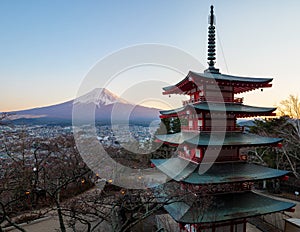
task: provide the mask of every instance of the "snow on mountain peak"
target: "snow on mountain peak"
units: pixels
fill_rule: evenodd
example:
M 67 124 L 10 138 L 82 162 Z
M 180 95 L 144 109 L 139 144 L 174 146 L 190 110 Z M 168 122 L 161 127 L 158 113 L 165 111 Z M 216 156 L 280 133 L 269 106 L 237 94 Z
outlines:
M 95 89 L 79 97 L 74 100 L 74 104 L 79 103 L 83 103 L 85 104 L 92 103 L 98 106 L 111 104 L 118 103 L 131 104 L 125 100 L 114 94 L 108 90 L 104 88 L 95 88 Z

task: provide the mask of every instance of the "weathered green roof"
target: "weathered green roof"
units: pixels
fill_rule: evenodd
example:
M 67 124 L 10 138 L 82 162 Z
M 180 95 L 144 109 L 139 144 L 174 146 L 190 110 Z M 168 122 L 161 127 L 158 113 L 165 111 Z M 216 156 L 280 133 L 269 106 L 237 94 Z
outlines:
M 193 173 L 199 165 L 184 159 L 178 158 L 171 158 L 169 159 L 152 159 L 151 162 L 161 171 L 171 178 L 177 181 L 179 181 L 183 180 Z
M 253 134 L 248 133 L 234 132 L 228 132 L 224 134 L 216 132 L 214 133 L 202 133 L 182 132 L 177 133 L 162 135 L 156 135 L 157 139 L 166 142 L 173 144 L 178 144 L 187 143 L 200 146 L 240 146 L 263 146 L 277 143 L 283 140 L 279 138 L 264 137 Z
M 219 194 L 214 195 L 212 199 L 209 198 L 206 200 L 192 204 L 181 201 L 176 202 L 169 204 L 164 207 L 171 216 L 178 222 L 190 224 L 195 223 L 207 223 L 224 221 L 250 217 L 272 213 L 286 210 L 291 208 L 295 206 L 295 203 L 286 202 L 277 200 L 248 191 L 248 192 L 235 193 Z
M 175 114 L 184 110 L 189 107 L 195 108 L 197 110 L 216 112 L 224 112 L 225 109 L 227 111 L 225 112 L 240 113 L 268 113 L 272 112 L 276 110 L 276 108 L 260 107 L 251 106 L 235 103 L 213 103 L 202 102 L 198 103 L 192 104 L 186 106 L 171 110 L 164 110 L 159 112 L 163 115 Z
M 283 176 L 289 173 L 288 171 L 279 170 L 273 169 L 258 165 L 241 162 L 211 163 L 200 164 L 207 171 L 205 173 L 201 174 L 198 173 L 199 165 L 188 161 L 181 158 L 172 158 L 168 159 L 154 159 L 150 161 L 161 171 L 176 181 L 180 181 L 192 184 L 212 184 L 227 183 L 247 181 L 251 181 L 267 179 Z
M 179 112 L 180 112 L 185 109 L 185 107 L 181 107 L 179 108 L 168 110 L 163 110 L 159 111 L 161 115 L 162 113 L 162 115 L 177 114 Z

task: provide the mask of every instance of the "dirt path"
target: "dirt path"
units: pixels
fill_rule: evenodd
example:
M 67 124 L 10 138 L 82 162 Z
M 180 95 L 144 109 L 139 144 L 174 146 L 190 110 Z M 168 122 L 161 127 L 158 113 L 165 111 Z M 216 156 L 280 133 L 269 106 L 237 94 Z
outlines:
M 59 231 L 59 224 L 57 219 L 54 216 L 50 216 L 45 218 L 39 219 L 30 223 L 24 223 L 20 225 L 23 228 L 27 231 L 30 232 L 50 232 Z M 8 227 L 10 228 L 5 228 L 3 231 L 19 232 L 20 231 L 12 227 Z

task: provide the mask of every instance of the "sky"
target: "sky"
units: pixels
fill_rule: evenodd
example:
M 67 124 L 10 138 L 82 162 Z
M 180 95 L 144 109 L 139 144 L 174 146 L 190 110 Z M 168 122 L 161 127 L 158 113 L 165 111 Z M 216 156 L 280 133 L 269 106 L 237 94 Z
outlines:
M 207 20 L 211 3 L 215 6 L 217 34 L 217 62 L 215 66 L 220 69 L 221 73 L 244 76 L 263 77 L 273 77 L 273 87 L 263 91 L 257 90 L 241 95 L 247 104 L 262 106 L 275 106 L 292 94 L 299 95 L 300 78 L 298 72 L 300 57 L 300 26 L 300 1 L 296 0 L 283 1 L 275 0 L 260 0 L 246 1 L 228 0 L 224 1 L 198 0 L 155 0 L 149 1 L 131 0 L 126 1 L 120 0 L 109 1 L 55 0 L 36 1 L 1 0 L 0 8 L 0 112 L 32 108 L 60 103 L 74 98 L 86 76 L 97 62 L 121 49 L 141 44 L 161 44 L 177 48 L 195 57 L 204 66 L 195 71 L 201 72 L 206 68 L 207 38 Z M 115 81 L 105 86 L 115 93 L 128 98 L 127 100 L 160 107 L 168 105 L 167 101 L 160 99 L 155 95 L 161 94 L 161 89 L 144 99 L 136 97 L 147 89 L 160 88 L 160 84 L 174 84 L 185 76 L 174 71 L 161 68 L 138 67 L 122 72 Z M 151 83 L 151 79 L 155 75 L 155 82 Z M 174 101 L 181 102 L 175 96 Z

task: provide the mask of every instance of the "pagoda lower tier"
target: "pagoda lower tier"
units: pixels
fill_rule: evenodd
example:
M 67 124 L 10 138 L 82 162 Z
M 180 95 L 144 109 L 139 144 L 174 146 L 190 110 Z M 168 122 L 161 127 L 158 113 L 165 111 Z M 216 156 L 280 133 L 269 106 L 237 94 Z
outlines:
M 197 164 L 181 158 L 177 156 L 176 158 L 164 159 L 154 159 L 150 161 L 162 172 L 175 181 L 179 181 L 186 184 L 196 185 L 211 184 L 218 184 L 231 183 L 262 180 L 274 178 L 279 178 L 284 176 L 288 174 L 288 171 L 274 169 L 259 165 L 253 164 L 248 163 L 243 161 L 237 162 L 205 163 Z M 207 171 L 201 175 L 199 172 L 199 168 L 200 164 Z
M 260 146 L 275 145 L 283 140 L 280 138 L 264 137 L 249 133 L 239 132 L 226 132 L 222 133 L 218 132 L 204 133 L 180 132 L 179 133 L 159 135 L 155 135 L 157 139 L 165 143 L 177 146 L 184 143 L 189 144 L 196 146 L 211 146 L 234 147 L 245 147 Z
M 179 223 L 180 231 L 204 231 L 203 229 L 220 227 L 241 226 L 242 229 L 236 231 L 246 231 L 246 226 L 247 218 L 267 214 L 288 210 L 296 206 L 294 203 L 286 202 L 274 199 L 257 193 L 252 191 L 254 182 L 262 180 L 281 178 L 290 172 L 279 170 L 245 162 L 234 162 L 206 163 L 196 164 L 178 157 L 167 159 L 154 159 L 150 161 L 163 173 L 169 177 L 171 181 L 157 187 L 155 191 L 158 201 L 168 201 L 164 208 L 173 219 Z M 198 174 L 202 164 L 207 171 L 202 174 Z
M 188 224 L 192 225 L 199 224 L 203 227 L 207 224 L 216 223 L 241 219 L 273 213 L 288 210 L 296 206 L 294 203 L 279 201 L 251 191 L 244 191 L 246 192 L 234 193 L 222 193 L 210 195 L 199 195 L 199 198 L 196 197 L 193 199 L 187 195 L 188 199 L 181 200 L 165 205 L 165 209 L 175 221 L 183 225 Z

